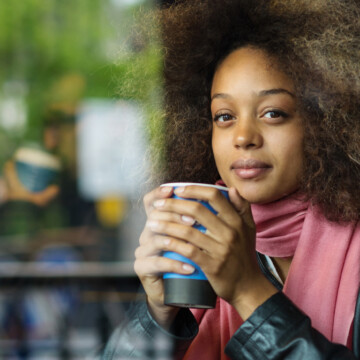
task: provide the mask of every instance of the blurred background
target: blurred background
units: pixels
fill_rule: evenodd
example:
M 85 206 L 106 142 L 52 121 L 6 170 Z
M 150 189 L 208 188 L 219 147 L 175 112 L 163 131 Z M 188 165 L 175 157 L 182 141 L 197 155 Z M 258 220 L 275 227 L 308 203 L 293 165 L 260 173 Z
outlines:
M 0 5 L 0 288 L 0 359 L 84 359 L 106 341 L 113 328 L 124 320 L 124 310 L 136 297 L 138 282 L 133 272 L 133 256 L 144 221 L 141 199 L 150 175 L 149 149 L 157 146 L 161 133 L 161 69 L 162 61 L 155 27 L 144 28 L 143 18 L 152 8 L 167 5 L 172 1 L 148 0 L 32 0 L 13 1 L 1 0 Z

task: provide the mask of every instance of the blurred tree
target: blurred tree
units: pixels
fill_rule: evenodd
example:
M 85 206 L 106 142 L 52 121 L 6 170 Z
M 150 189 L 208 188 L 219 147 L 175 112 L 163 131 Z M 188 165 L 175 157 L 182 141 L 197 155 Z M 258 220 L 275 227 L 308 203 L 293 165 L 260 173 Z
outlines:
M 146 47 L 137 47 L 130 33 L 133 29 L 134 13 L 141 5 L 145 10 L 152 5 L 152 1 L 130 1 L 112 0 L 76 0 L 72 1 L 56 0 L 26 0 L 18 1 L 2 0 L 0 4 L 0 109 L 2 99 L 10 95 L 19 96 L 18 88 L 22 89 L 20 94 L 24 99 L 26 106 L 26 123 L 25 132 L 12 132 L 0 127 L 0 138 L 7 138 L 7 145 L 0 155 L 1 165 L 12 152 L 18 141 L 25 139 L 37 140 L 41 138 L 44 110 L 50 105 L 66 99 L 70 104 L 69 97 L 74 96 L 78 101 L 79 93 L 71 94 L 71 82 L 61 88 L 53 84 L 59 84 L 65 76 L 72 74 L 76 82 L 80 77 L 85 82 L 81 97 L 104 97 L 117 98 L 119 87 L 119 81 L 125 83 L 134 82 L 132 89 L 127 95 L 122 91 L 122 96 L 142 100 L 154 90 L 154 83 L 158 81 L 159 61 L 158 53 Z M 134 58 L 139 66 L 152 65 L 146 70 L 150 86 L 146 86 L 142 72 L 129 71 L 129 67 L 133 68 Z M 4 112 L 0 110 L 0 118 Z M 121 51 L 127 53 L 122 56 Z

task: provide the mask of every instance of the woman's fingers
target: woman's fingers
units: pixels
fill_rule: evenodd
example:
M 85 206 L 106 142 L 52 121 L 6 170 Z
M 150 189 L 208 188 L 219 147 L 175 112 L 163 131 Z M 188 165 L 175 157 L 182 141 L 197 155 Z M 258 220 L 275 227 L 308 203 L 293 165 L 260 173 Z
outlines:
M 142 277 L 158 275 L 162 273 L 169 272 L 181 274 L 186 275 L 193 273 L 194 269 L 191 265 L 165 257 L 148 257 L 144 258 L 140 258 L 135 260 L 134 267 L 135 271 L 139 277 Z
M 190 186 L 175 188 L 174 193 L 180 197 L 188 199 L 194 199 L 201 200 L 208 203 L 215 211 L 219 213 L 220 211 L 225 209 L 230 211 L 233 208 L 231 204 L 226 198 L 218 189 L 210 187 L 192 185 Z
M 234 228 L 240 228 L 242 225 L 242 217 L 246 215 L 246 222 L 251 224 L 252 218 L 249 204 L 244 200 L 240 196 L 235 189 L 230 189 L 229 194 L 232 204 L 215 188 L 198 186 L 194 185 L 175 189 L 175 193 L 179 196 L 185 198 L 202 200 L 209 203 L 215 210 L 218 214 L 216 215 L 204 207 L 204 205 L 197 201 L 180 200 L 171 198 L 173 191 L 173 187 L 160 187 L 147 194 L 144 198 L 145 208 L 149 219 L 166 220 L 166 221 L 186 224 L 191 226 L 195 223 L 195 219 L 207 228 L 208 232 L 215 235 L 219 239 L 215 234 L 221 235 L 229 225 Z M 164 213 L 170 213 L 165 216 Z
M 141 236 L 140 239 L 140 245 L 135 251 L 135 257 L 137 258 L 151 256 L 159 255 L 161 252 L 166 250 L 166 247 L 169 241 L 169 237 L 164 235 L 156 235 L 152 234 L 146 235 L 145 233 L 146 229 Z
M 153 235 L 150 240 L 146 241 L 136 249 L 135 254 L 136 261 L 135 262 L 135 271 L 140 276 L 158 275 L 164 272 L 173 272 L 187 275 L 193 273 L 194 268 L 188 264 L 161 256 L 162 251 L 173 251 L 181 253 L 189 253 L 189 248 L 194 246 L 177 239 L 173 239 L 167 236 L 157 235 Z
M 149 220 L 140 238 L 140 246 L 136 249 L 135 254 L 136 259 L 142 259 L 161 256 L 161 253 L 165 251 L 170 251 L 175 252 L 184 256 L 199 264 L 209 261 L 211 257 L 221 252 L 221 244 L 215 241 L 208 236 L 193 228 L 187 225 L 171 223 L 165 221 Z M 158 268 L 158 273 L 162 271 L 163 269 Z M 177 268 L 176 273 L 180 270 Z M 170 271 L 168 268 L 166 271 Z
M 197 199 L 209 203 L 218 214 L 214 214 L 198 201 L 193 201 L 174 199 L 160 199 L 154 201 L 153 206 L 159 210 L 182 214 L 188 216 L 195 218 L 202 225 L 207 228 L 208 233 L 213 235 L 219 241 L 225 231 L 230 228 L 235 229 L 241 229 L 244 223 L 253 228 L 254 224 L 249 203 L 241 197 L 235 188 L 229 188 L 229 195 L 230 201 L 216 188 L 196 186 L 188 186 L 175 189 L 175 193 L 180 197 L 190 199 Z
M 173 188 L 168 186 L 163 186 L 165 187 L 159 187 L 146 194 L 143 199 L 145 210 L 148 216 L 153 209 L 153 203 L 158 199 L 163 199 L 167 198 L 171 196 L 173 192 Z
M 153 220 L 158 220 L 172 222 L 182 224 L 190 225 L 190 226 L 194 225 L 195 221 L 196 220 L 192 217 L 184 215 L 178 213 L 172 212 L 159 211 L 159 210 L 154 208 L 151 212 L 148 217 L 148 221 Z
M 214 259 L 224 254 L 226 248 L 223 243 L 205 234 L 194 228 L 180 224 L 170 223 L 159 221 L 149 221 L 147 225 L 152 233 L 156 232 L 157 233 L 150 242 L 149 247 L 139 250 L 138 254 L 144 255 L 143 251 L 145 251 L 146 255 L 155 254 L 159 254 L 163 251 L 172 251 L 182 255 L 187 258 L 190 259 L 201 267 L 206 266 L 212 263 Z
M 215 251 L 214 246 L 217 241 L 213 239 L 196 229 L 191 226 L 163 221 L 154 220 L 150 220 L 146 222 L 146 227 L 150 229 L 154 233 L 161 235 L 165 235 L 169 238 L 176 239 L 180 240 L 183 244 L 189 243 L 196 246 L 196 247 L 207 252 L 211 249 Z M 171 248 L 170 250 L 177 252 L 176 249 Z M 169 246 L 168 244 L 165 250 L 169 250 Z M 180 253 L 187 257 L 187 254 Z
M 194 218 L 195 220 L 206 228 L 209 234 L 212 234 L 212 237 L 220 242 L 224 235 L 224 232 L 228 232 L 230 228 L 241 228 L 241 219 L 232 206 L 224 197 L 225 202 L 227 202 L 227 209 L 221 210 L 221 212 L 217 215 L 208 210 L 204 205 L 197 201 L 192 201 L 176 199 L 166 199 L 154 202 L 154 205 L 158 211 L 170 213 L 179 214 L 182 223 L 191 224 Z M 182 239 L 185 236 L 192 236 L 193 232 L 189 228 L 185 230 L 192 233 L 180 234 Z M 231 214 L 226 214 L 231 211 Z M 157 231 L 154 226 L 154 231 Z
M 244 215 L 251 214 L 250 204 L 245 200 L 241 197 L 235 188 L 229 188 L 228 195 L 229 193 L 230 202 L 218 189 L 210 187 L 194 186 L 185 186 L 187 187 L 179 188 L 175 189 L 175 194 L 182 197 L 187 198 L 195 198 L 209 203 L 210 206 L 218 213 L 218 217 L 222 219 L 224 222 L 229 223 L 235 222 L 239 215 L 243 216 Z

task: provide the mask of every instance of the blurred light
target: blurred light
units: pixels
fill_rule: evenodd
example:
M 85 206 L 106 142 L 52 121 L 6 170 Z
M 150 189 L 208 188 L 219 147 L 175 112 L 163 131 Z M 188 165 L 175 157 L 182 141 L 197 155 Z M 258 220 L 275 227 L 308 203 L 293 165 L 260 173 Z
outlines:
M 79 112 L 77 124 L 77 139 L 79 188 L 84 197 L 94 200 L 115 196 L 130 198 L 138 198 L 145 181 L 148 169 L 145 163 L 145 155 L 147 146 L 145 136 L 144 115 L 141 108 L 137 103 L 123 100 L 117 102 L 105 99 L 84 100 Z
M 117 227 L 123 219 L 127 209 L 127 203 L 124 198 L 116 197 L 108 197 L 98 200 L 95 205 L 96 207 L 96 213 L 99 220 L 102 225 L 106 227 Z
M 143 3 L 146 1 L 144 0 L 111 0 L 114 5 L 117 6 L 121 7 L 128 6 L 138 5 Z
M 0 126 L 6 131 L 10 133 L 15 133 L 21 135 L 25 130 L 27 122 L 27 110 L 25 101 L 26 89 L 25 85 L 21 82 L 17 82 L 8 82 L 3 85 L 3 89 L 2 96 L 0 99 Z

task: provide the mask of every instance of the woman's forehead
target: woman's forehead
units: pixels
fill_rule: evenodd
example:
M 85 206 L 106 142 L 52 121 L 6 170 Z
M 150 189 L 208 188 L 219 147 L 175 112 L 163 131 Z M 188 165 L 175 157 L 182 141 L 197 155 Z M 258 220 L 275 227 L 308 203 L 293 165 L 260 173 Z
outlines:
M 268 55 L 264 50 L 245 47 L 233 51 L 220 63 L 215 73 L 213 78 L 211 95 L 212 97 L 217 93 L 223 93 L 241 90 L 246 91 L 251 84 L 251 90 L 260 93 L 267 90 L 274 89 L 284 89 L 290 93 L 294 92 L 293 82 L 284 72 L 280 71 L 278 66 L 274 66 L 274 59 Z

